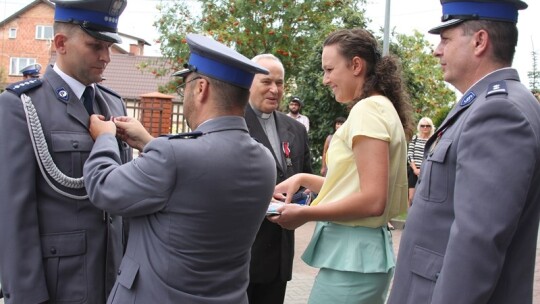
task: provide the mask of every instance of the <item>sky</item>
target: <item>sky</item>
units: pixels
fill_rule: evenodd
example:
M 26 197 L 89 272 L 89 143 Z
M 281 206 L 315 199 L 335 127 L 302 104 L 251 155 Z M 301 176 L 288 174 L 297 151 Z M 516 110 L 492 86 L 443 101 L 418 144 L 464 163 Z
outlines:
M 415 29 L 424 34 L 427 40 L 436 46 L 439 40 L 439 36 L 426 33 L 430 28 L 440 23 L 441 11 L 440 1 L 435 0 L 367 0 L 366 15 L 372 22 L 369 27 L 372 31 L 377 31 L 384 26 L 386 2 L 390 1 L 390 27 L 403 34 L 411 34 Z M 127 6 L 120 18 L 119 31 L 126 34 L 142 38 L 153 45 L 145 48 L 145 55 L 155 56 L 159 55 L 159 45 L 154 44 L 159 34 L 152 24 L 158 17 L 157 4 L 171 0 L 128 0 Z M 529 86 L 527 72 L 531 70 L 533 45 L 536 51 L 540 53 L 540 0 L 525 0 L 529 5 L 528 9 L 520 11 L 518 21 L 519 39 L 513 66 L 518 70 L 521 80 L 525 85 Z M 2 20 L 29 4 L 33 0 L 0 0 L 0 19 Z M 187 0 L 191 3 L 195 0 Z

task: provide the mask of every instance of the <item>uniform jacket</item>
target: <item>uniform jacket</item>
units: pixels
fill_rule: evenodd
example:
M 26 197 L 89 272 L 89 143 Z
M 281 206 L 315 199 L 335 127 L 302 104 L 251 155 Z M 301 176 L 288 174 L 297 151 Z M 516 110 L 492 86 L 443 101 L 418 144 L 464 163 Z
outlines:
M 152 303 L 175 304 L 179 303 L 230 304 L 247 303 L 246 289 L 248 284 L 250 250 L 273 193 L 275 179 L 274 162 L 268 150 L 249 136 L 244 118 L 236 116 L 214 118 L 202 124 L 196 131 L 205 134 L 201 136 L 156 139 L 147 144 L 142 154 L 132 162 L 121 167 L 117 148 L 112 135 L 103 135 L 98 138 L 84 170 L 89 194 L 99 207 L 112 213 L 130 217 L 130 236 L 114 288 L 107 303 Z
M 292 267 L 294 252 L 294 231 L 283 229 L 278 225 L 269 221 L 265 218 L 261 225 L 252 249 L 252 253 L 250 273 L 250 281 L 256 283 L 267 283 L 273 281 L 279 276 L 279 280 L 286 281 L 291 280 L 292 274 Z M 280 142 L 289 142 L 292 166 L 288 167 L 286 165 L 284 152 L 276 156 L 266 135 L 253 109 L 249 104 L 246 108 L 245 117 L 251 136 L 256 139 L 269 149 L 276 160 L 276 167 L 277 175 L 276 184 L 285 180 L 289 177 L 297 173 L 312 173 L 307 133 L 305 127 L 300 123 L 280 112 L 276 111 L 275 115 L 277 130 Z M 283 168 L 277 160 L 277 157 L 282 158 Z
M 51 188 L 40 173 L 30 138 L 25 115 L 20 97 L 9 90 L 0 95 L 0 158 L 4 159 L 0 175 L 0 278 L 6 304 L 40 303 L 48 300 L 48 303 L 103 303 L 114 282 L 116 270 L 122 255 L 122 218 L 108 215 L 91 204 L 88 199 L 76 200 L 60 195 Z M 42 79 L 23 82 L 10 87 L 27 95 L 31 98 L 39 116 L 50 154 L 61 171 L 71 177 L 80 177 L 83 173 L 83 166 L 94 143 L 88 132 L 89 117 L 82 103 L 50 66 Z M 98 86 L 96 90 L 96 101 L 105 117 L 125 115 L 126 111 L 121 98 L 103 87 Z M 131 149 L 126 145 L 115 143 L 121 150 L 121 163 L 131 158 Z M 71 190 L 57 184 L 60 189 L 72 194 L 85 195 L 85 189 Z
M 395 277 L 389 303 L 394 304 L 453 303 L 467 304 L 491 303 L 532 303 L 532 294 L 540 204 L 540 104 L 520 82 L 517 72 L 513 69 L 501 69 L 487 76 L 471 87 L 426 144 L 425 157 L 412 206 L 407 219 L 406 228 L 401 239 Z

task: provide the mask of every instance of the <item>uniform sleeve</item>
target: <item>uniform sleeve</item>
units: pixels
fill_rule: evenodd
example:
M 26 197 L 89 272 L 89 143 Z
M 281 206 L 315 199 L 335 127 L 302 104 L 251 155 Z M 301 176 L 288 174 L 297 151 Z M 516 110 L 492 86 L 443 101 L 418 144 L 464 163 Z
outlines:
M 48 300 L 48 295 L 43 267 L 38 215 L 38 206 L 36 190 L 36 181 L 38 170 L 21 101 L 17 96 L 6 91 L 0 97 L 0 136 L 2 143 L 0 147 L 0 157 L 3 161 L 0 173 L 0 245 L 0 279 L 6 304 L 40 303 Z
M 457 158 L 456 184 L 453 190 L 455 219 L 451 227 L 449 240 L 442 269 L 435 286 L 432 303 L 486 303 L 498 282 L 505 259 L 506 251 L 515 234 L 521 216 L 524 211 L 529 189 L 539 185 L 531 185 L 533 173 L 539 151 L 533 130 L 522 114 L 512 103 L 502 99 L 492 99 L 471 110 L 460 137 Z
M 121 166 L 118 147 L 115 137 L 109 134 L 98 136 L 89 157 L 84 166 L 85 185 L 91 202 L 97 207 L 113 214 L 125 216 L 137 216 L 151 214 L 163 209 L 167 205 L 170 194 L 174 187 L 176 175 L 176 168 L 174 156 L 171 145 L 165 140 L 157 139 L 149 143 L 139 157 Z

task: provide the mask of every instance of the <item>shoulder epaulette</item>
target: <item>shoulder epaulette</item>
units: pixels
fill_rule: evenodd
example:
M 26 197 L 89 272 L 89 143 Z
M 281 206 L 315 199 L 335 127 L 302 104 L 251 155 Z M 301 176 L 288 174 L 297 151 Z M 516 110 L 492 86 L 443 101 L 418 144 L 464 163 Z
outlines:
M 508 95 L 508 93 L 506 83 L 503 79 L 502 81 L 492 82 L 494 83 L 489 84 L 486 95 L 486 97 L 494 95 L 503 94 Z
M 203 135 L 204 135 L 204 133 L 200 131 L 194 131 L 196 132 L 191 132 L 175 134 L 162 135 L 159 137 L 167 137 L 169 140 L 174 139 L 190 139 L 197 138 Z
M 35 79 L 30 79 L 14 83 L 9 85 L 6 89 L 7 90 L 19 96 L 29 91 L 42 85 L 43 81 L 41 79 L 33 78 Z
M 108 88 L 102 85 L 98 84 L 96 84 L 99 89 L 106 92 L 119 98 L 122 98 L 119 94 Z

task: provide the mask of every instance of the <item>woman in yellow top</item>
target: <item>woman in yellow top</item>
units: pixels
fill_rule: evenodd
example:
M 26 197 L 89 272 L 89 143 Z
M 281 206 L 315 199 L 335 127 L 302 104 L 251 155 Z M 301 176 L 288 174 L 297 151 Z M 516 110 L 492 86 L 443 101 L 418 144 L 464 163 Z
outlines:
M 390 232 L 387 228 L 387 223 L 390 218 L 406 211 L 408 190 L 406 171 L 407 143 L 406 134 L 412 135 L 411 107 L 406 96 L 399 66 L 395 57 L 381 56 L 376 39 L 364 29 L 338 30 L 325 39 L 322 53 L 323 83 L 332 89 L 337 101 L 344 104 L 354 103 L 346 122 L 335 133 L 329 147 L 327 159 L 328 171 L 326 177 L 308 174 L 298 174 L 277 185 L 274 196 L 289 203 L 294 193 L 303 186 L 319 194 L 309 207 L 292 204 L 286 204 L 277 209 L 282 214 L 268 218 L 286 229 L 294 229 L 309 221 L 318 221 L 314 234 L 302 258 L 307 264 L 320 269 L 311 292 L 309 303 L 384 303 L 395 265 Z

